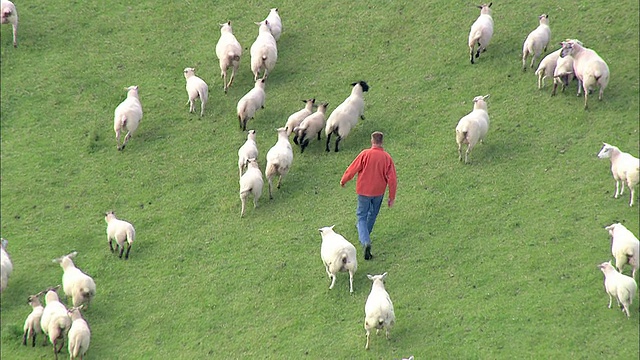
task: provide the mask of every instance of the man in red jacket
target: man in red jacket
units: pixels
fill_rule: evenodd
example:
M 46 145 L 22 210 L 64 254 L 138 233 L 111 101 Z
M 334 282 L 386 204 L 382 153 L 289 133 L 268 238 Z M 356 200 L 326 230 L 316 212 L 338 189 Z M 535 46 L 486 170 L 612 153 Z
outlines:
M 342 187 L 357 174 L 356 190 L 358 201 L 356 213 L 357 217 L 357 228 L 360 242 L 364 248 L 364 260 L 369 260 L 373 257 L 371 253 L 371 243 L 370 236 L 383 200 L 387 185 L 389 189 L 388 207 L 392 207 L 395 200 L 397 185 L 397 180 L 395 166 L 391 157 L 383 148 L 383 133 L 377 131 L 371 134 L 371 148 L 363 150 L 353 161 L 346 170 L 339 183 Z

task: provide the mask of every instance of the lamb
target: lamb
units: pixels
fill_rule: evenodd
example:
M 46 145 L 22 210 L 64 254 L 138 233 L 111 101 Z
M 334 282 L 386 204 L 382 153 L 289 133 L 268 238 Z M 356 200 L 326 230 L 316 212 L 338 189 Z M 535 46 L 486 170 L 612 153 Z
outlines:
M 380 329 L 385 328 L 386 338 L 389 339 L 391 327 L 395 324 L 395 317 L 393 304 L 385 288 L 384 283 L 387 275 L 387 271 L 381 275 L 367 275 L 368 278 L 373 281 L 372 288 L 365 305 L 365 322 L 364 327 L 366 331 L 366 342 L 365 349 L 369 350 L 370 338 L 370 332 L 374 327 L 376 330 L 377 335 Z
M 293 161 L 293 151 L 286 132 L 286 128 L 278 128 L 277 131 L 278 135 L 278 139 L 276 143 L 268 152 L 266 157 L 267 163 L 265 172 L 265 176 L 267 177 L 269 185 L 269 193 L 270 199 L 273 199 L 272 192 L 272 180 L 277 174 L 279 177 L 277 188 L 280 189 L 282 178 L 288 173 Z
M 369 91 L 369 85 L 364 81 L 359 81 L 351 84 L 353 88 L 349 97 L 342 103 L 330 114 L 325 126 L 325 133 L 327 137 L 325 151 L 330 152 L 329 146 L 331 135 L 335 134 L 337 137 L 335 144 L 335 152 L 339 152 L 339 142 L 349 134 L 352 128 L 356 126 L 359 117 L 364 121 L 364 103 L 363 92 Z
M 266 20 L 255 24 L 259 25 L 259 32 L 258 36 L 250 48 L 251 62 L 251 69 L 254 75 L 254 81 L 257 80 L 260 72 L 264 70 L 262 79 L 265 80 L 273 69 L 277 61 L 277 46 L 276 41 L 269 28 L 270 22 Z
M 35 347 L 36 339 L 37 335 L 42 332 L 41 323 L 41 319 L 43 314 L 44 308 L 41 303 L 39 297 L 42 293 L 42 292 L 28 297 L 28 303 L 32 308 L 32 312 L 30 313 L 25 321 L 23 329 L 24 330 L 23 339 L 23 345 L 27 346 L 27 339 L 32 339 L 32 347 Z
M 246 127 L 248 120 L 253 118 L 258 109 L 264 108 L 266 94 L 265 93 L 265 79 L 261 79 L 256 81 L 253 89 L 251 90 L 240 99 L 237 105 L 237 113 L 240 127 L 242 131 L 246 131 Z
M 69 308 L 68 315 L 71 320 L 71 325 L 68 334 L 68 349 L 70 356 L 70 360 L 83 359 L 89 347 L 91 334 L 90 329 L 87 323 L 83 318 L 79 310 L 85 307 L 84 306 Z
M 249 158 L 247 161 L 247 170 L 241 177 L 239 181 L 240 188 L 241 210 L 241 217 L 243 217 L 245 213 L 246 201 L 251 193 L 253 196 L 254 208 L 257 208 L 257 203 L 262 193 L 264 183 L 262 173 L 255 158 Z
M 124 251 L 124 242 L 127 241 L 127 249 L 125 257 L 127 261 L 133 243 L 135 239 L 135 229 L 131 223 L 117 219 L 114 212 L 112 211 L 105 214 L 105 220 L 107 224 L 107 239 L 112 253 L 119 251 L 119 256 L 121 259 Z M 113 247 L 113 240 L 116 240 L 116 248 Z
M 301 153 L 303 153 L 305 148 L 309 145 L 310 139 L 305 137 L 308 135 L 313 136 L 313 134 L 317 134 L 317 139 L 320 140 L 322 130 L 325 126 L 325 116 L 326 110 L 329 104 L 325 102 L 318 107 L 317 111 L 303 120 L 294 130 L 297 133 L 294 137 L 294 142 L 299 144 L 301 148 Z
M 11 23 L 12 27 L 13 37 L 13 44 L 14 48 L 17 48 L 17 37 L 18 19 L 18 15 L 17 10 L 14 4 L 10 1 L 6 0 L 2 0 L 0 6 L 1 10 L 1 24 L 6 24 Z
M 11 260 L 6 250 L 8 243 L 7 239 L 1 238 L 0 259 L 0 293 L 4 291 L 8 284 L 8 279 L 11 274 L 13 269 L 13 265 Z
M 573 39 L 562 42 L 562 49 L 560 57 L 572 56 L 574 60 L 573 70 L 578 81 L 578 92 L 578 97 L 584 89 L 584 110 L 588 108 L 587 99 L 588 101 L 588 93 L 597 86 L 599 86 L 599 100 L 603 99 L 603 92 L 609 81 L 610 72 L 607 64 L 596 52 L 583 46 L 578 40 Z
M 526 58 L 530 53 L 532 56 L 530 67 L 533 68 L 535 62 L 544 51 L 546 52 L 551 36 L 551 32 L 549 26 L 548 14 L 543 14 L 539 16 L 539 26 L 527 36 L 523 45 L 522 65 L 525 72 L 526 68 Z
M 623 194 L 624 187 L 624 183 L 626 183 L 631 193 L 629 207 L 633 206 L 635 195 L 634 187 L 640 182 L 640 160 L 628 153 L 620 151 L 616 146 L 614 146 L 603 142 L 603 147 L 598 154 L 598 157 L 602 159 L 606 158 L 610 158 L 611 164 L 611 171 L 616 184 L 614 199 Z
M 188 100 L 187 104 L 189 104 L 190 108 L 189 112 L 191 113 L 195 112 L 195 100 L 199 98 L 201 102 L 201 112 L 200 116 L 204 116 L 204 111 L 208 98 L 208 87 L 205 81 L 195 75 L 195 68 L 188 68 L 190 67 L 184 69 L 184 74 L 186 81 L 186 88 L 188 95 Z
M 288 136 L 292 133 L 294 128 L 298 126 L 305 118 L 313 113 L 313 108 L 315 104 L 315 97 L 307 100 L 301 100 L 305 103 L 305 107 L 289 116 L 285 125 L 285 127 L 287 130 L 287 134 Z M 297 139 L 294 138 L 294 142 L 297 144 Z
M 256 134 L 255 130 L 249 130 L 248 133 L 246 142 L 239 148 L 238 153 L 238 159 L 239 176 L 242 177 L 244 168 L 247 167 L 247 161 L 251 158 L 257 159 L 258 155 L 258 151 L 256 143 Z
M 493 26 L 492 11 L 490 8 L 492 3 L 487 4 L 483 4 L 477 7 L 481 9 L 480 15 L 472 25 L 469 35 L 468 44 L 470 51 L 470 60 L 473 65 L 474 63 L 474 54 L 476 43 L 478 46 L 477 51 L 475 54 L 476 59 L 480 56 L 480 52 L 485 52 L 488 45 L 489 44 L 493 34 Z
M 224 24 L 220 24 L 221 28 L 221 35 L 216 45 L 216 54 L 218 58 L 221 71 L 221 76 L 223 80 L 223 87 L 225 94 L 233 82 L 237 70 L 239 66 L 240 60 L 242 53 L 242 48 L 240 44 L 233 33 L 230 20 L 228 22 Z M 232 73 L 228 83 L 227 82 L 227 71 L 229 67 L 232 67 Z
M 127 98 L 120 104 L 116 107 L 114 114 L 114 130 L 116 134 L 117 148 L 119 150 L 124 150 L 125 147 L 129 140 L 136 130 L 143 116 L 142 106 L 141 105 L 138 94 L 138 86 L 130 86 L 124 90 L 127 90 Z M 124 142 L 120 146 L 120 136 L 123 129 L 128 131 L 124 139 Z
M 573 65 L 573 58 L 568 56 L 569 57 L 559 58 L 558 57 L 556 67 L 554 71 L 554 85 L 553 90 L 551 96 L 555 96 L 557 87 L 561 83 L 563 93 L 565 89 L 574 78 Z
M 469 163 L 469 155 L 477 143 L 483 141 L 488 131 L 489 125 L 489 116 L 487 110 L 487 106 L 486 99 L 490 96 L 489 94 L 484 96 L 476 96 L 473 100 L 474 106 L 473 111 L 461 118 L 456 128 L 456 141 L 458 145 L 459 160 L 462 161 L 462 144 L 467 144 L 467 148 L 464 159 L 465 164 Z
M 336 279 L 337 272 L 349 272 L 350 284 L 350 293 L 353 293 L 353 279 L 354 275 L 357 270 L 357 265 L 356 250 L 355 246 L 348 241 L 344 237 L 333 230 L 335 225 L 328 227 L 324 227 L 319 229 L 322 238 L 321 251 L 321 257 L 327 274 L 331 280 L 329 289 L 333 289 Z
M 544 79 L 548 77 L 553 76 L 557 65 L 557 62 L 560 56 L 561 48 L 544 57 L 540 63 L 535 73 L 538 77 L 538 89 L 542 89 L 544 86 Z
M 41 320 L 41 327 L 43 331 L 48 337 L 50 342 L 52 343 L 56 360 L 58 359 L 58 354 L 64 346 L 64 338 L 68 331 L 71 325 L 71 320 L 67 313 L 67 309 L 59 300 L 56 290 L 59 286 L 57 287 L 48 289 L 45 298 L 45 305 Z
M 628 318 L 630 317 L 629 308 L 637 290 L 637 285 L 634 279 L 626 275 L 620 273 L 614 268 L 610 262 L 604 262 L 598 266 L 605 276 L 604 284 L 606 292 L 609 296 L 609 303 L 608 308 L 611 308 L 612 304 L 612 297 L 615 297 L 618 304 L 626 314 Z
M 640 259 L 640 243 L 636 236 L 623 225 L 619 223 L 614 223 L 604 228 L 609 232 L 611 239 L 611 252 L 616 261 L 616 267 L 619 272 L 622 273 L 623 266 L 628 263 L 632 268 L 632 278 L 635 278 L 636 272 L 640 267 L 639 257 Z
M 279 15 L 278 8 L 271 8 L 269 14 L 265 20 L 269 24 L 269 28 L 275 40 L 278 41 L 280 37 L 282 30 L 282 23 L 281 19 Z
M 66 296 L 72 298 L 72 303 L 74 307 L 90 303 L 96 293 L 96 286 L 94 281 L 91 277 L 84 273 L 74 265 L 72 258 L 76 256 L 78 252 L 74 251 L 74 252 L 59 258 L 52 260 L 60 264 L 64 271 L 62 281 L 63 290 Z

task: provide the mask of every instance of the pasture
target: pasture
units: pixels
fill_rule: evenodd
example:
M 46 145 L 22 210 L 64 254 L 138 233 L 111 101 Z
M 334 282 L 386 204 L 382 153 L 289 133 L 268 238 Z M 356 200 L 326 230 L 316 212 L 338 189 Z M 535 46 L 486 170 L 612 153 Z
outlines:
M 1 298 L 1 358 L 6 359 L 53 359 L 51 346 L 23 347 L 22 324 L 31 310 L 26 297 L 61 282 L 62 268 L 51 260 L 77 250 L 76 265 L 95 279 L 96 297 L 84 316 L 92 330 L 88 359 L 294 359 L 398 359 L 412 355 L 417 359 L 551 358 L 639 358 L 639 296 L 634 299 L 630 320 L 618 309 L 609 309 L 598 264 L 612 258 L 606 226 L 617 221 L 639 235 L 639 202 L 630 209 L 628 189 L 616 200 L 609 162 L 595 157 L 604 141 L 639 156 L 639 5 L 637 1 L 493 1 L 495 29 L 491 43 L 474 65 L 469 64 L 467 36 L 480 10 L 460 1 L 201 1 L 15 1 L 20 19 L 17 50 L 12 47 L 10 25 L 1 27 L 1 232 L 15 267 Z M 261 20 L 277 5 L 285 28 L 278 43 L 278 61 L 266 84 L 266 105 L 247 126 L 256 130 L 260 166 L 264 172 L 266 151 L 276 142 L 276 129 L 310 97 L 329 102 L 328 114 L 350 94 L 352 81 L 366 80 L 365 117 L 341 144 L 341 152 L 325 153 L 324 143 L 313 140 L 303 155 L 295 145 L 293 166 L 271 201 L 266 187 L 257 209 L 250 208 L 241 220 L 236 153 L 247 137 L 238 128 L 236 102 L 253 87 L 249 51 Z M 547 54 L 566 38 L 576 38 L 599 53 L 612 71 L 603 102 L 594 93 L 585 112 L 582 98 L 575 95 L 576 82 L 552 99 L 550 81 L 539 91 L 534 70 L 521 71 L 522 44 L 542 13 L 548 13 L 553 38 Z M 394 208 L 382 207 L 372 236 L 374 260 L 364 262 L 355 227 L 355 180 L 342 189 L 338 183 L 343 172 L 377 129 L 385 133 L 385 148 L 395 159 L 399 184 Z M 332 291 L 320 258 L 320 227 L 332 225 L 359 249 L 353 296 L 348 292 L 348 275 L 341 272 Z M 389 341 L 373 335 L 370 350 L 365 352 L 364 305 L 372 284 L 365 275 L 385 273 L 397 320 Z M 471 111 L 473 97 L 487 94 L 491 123 L 485 143 L 474 148 L 469 166 L 459 163 L 454 130 L 459 119 Z M 116 151 L 112 114 L 130 85 L 138 85 L 145 118 L 123 152 Z M 225 96 L 215 51 L 220 24 L 229 20 L 243 49 L 239 73 Z M 136 239 L 127 262 L 109 252 L 104 213 L 111 210 L 136 227 Z M 209 84 L 209 99 L 204 117 L 189 113 L 183 68 L 192 67 Z

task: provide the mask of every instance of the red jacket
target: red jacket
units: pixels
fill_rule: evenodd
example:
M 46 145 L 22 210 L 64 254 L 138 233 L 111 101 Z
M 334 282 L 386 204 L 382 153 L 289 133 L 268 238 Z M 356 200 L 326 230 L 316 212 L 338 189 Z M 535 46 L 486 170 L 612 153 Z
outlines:
M 340 184 L 344 185 L 354 177 L 357 172 L 358 175 L 356 185 L 356 193 L 365 196 L 377 196 L 384 195 L 387 185 L 389 186 L 389 200 L 395 200 L 397 185 L 397 180 L 395 166 L 391 156 L 381 147 L 373 147 L 363 150 L 353 161 L 346 170 L 341 179 Z

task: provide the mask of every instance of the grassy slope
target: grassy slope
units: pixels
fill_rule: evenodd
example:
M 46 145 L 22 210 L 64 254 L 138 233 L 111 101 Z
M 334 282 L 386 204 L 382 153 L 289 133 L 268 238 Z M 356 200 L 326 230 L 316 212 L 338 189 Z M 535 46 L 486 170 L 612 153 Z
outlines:
M 10 48 L 10 28 L 2 27 L 2 235 L 8 239 L 15 270 L 2 300 L 2 358 L 50 357 L 50 348 L 26 349 L 19 345 L 27 295 L 60 281 L 61 270 L 49 260 L 74 249 L 80 251 L 76 263 L 98 282 L 98 296 L 85 315 L 93 331 L 91 358 L 294 358 L 397 358 L 414 354 L 417 358 L 612 357 L 623 347 L 632 359 L 639 354 L 637 297 L 630 320 L 607 307 L 597 263 L 610 259 L 605 225 L 618 220 L 638 234 L 638 207 L 627 208 L 628 194 L 615 201 L 608 163 L 595 157 L 603 140 L 638 155 L 638 3 L 523 1 L 494 4 L 495 37 L 475 67 L 467 63 L 466 36 L 478 10 L 453 2 L 370 1 L 345 4 L 283 1 L 279 4 L 284 24 L 277 67 L 267 85 L 267 104 L 249 124 L 257 130 L 261 161 L 275 140 L 275 129 L 310 96 L 330 103 L 330 112 L 349 94 L 349 82 L 366 78 L 372 89 L 366 96 L 366 117 L 344 142 L 342 153 L 324 154 L 323 145 L 313 143 L 303 157 L 296 148 L 294 166 L 271 202 L 265 194 L 257 210 L 249 209 L 246 220 L 238 217 L 236 150 L 244 140 L 235 118 L 235 102 L 252 87 L 248 51 L 257 31 L 252 22 L 263 18 L 273 4 L 255 0 L 244 3 L 178 2 L 172 4 L 84 1 L 78 3 L 53 1 L 17 5 L 21 15 L 20 49 Z M 344 191 L 337 186 L 340 174 L 376 129 L 387 133 L 386 148 L 395 158 L 400 180 L 397 207 L 382 210 L 374 234 L 374 262 L 361 261 L 352 297 L 344 275 L 331 292 L 319 258 L 318 227 L 332 224 L 355 244 L 353 183 Z M 553 43 L 574 36 L 599 52 L 611 67 L 612 79 L 602 103 L 593 96 L 587 113 L 571 90 L 551 100 L 548 88 L 538 92 L 532 71 L 520 72 L 520 45 L 542 11 L 550 14 Z M 364 353 L 363 306 L 371 284 L 363 274 L 389 272 L 387 287 L 396 306 L 397 324 L 389 343 L 375 337 L 370 352 Z M 459 118 L 470 111 L 473 96 L 490 93 L 491 130 L 485 145 L 475 149 L 470 167 L 458 164 L 453 131 Z M 121 87 L 138 84 L 146 117 L 125 152 L 116 153 L 112 127 L 112 109 L 126 96 Z M 246 51 L 237 81 L 224 97 L 214 50 L 218 36 L 217 23 L 232 19 L 236 35 Z M 106 249 L 102 212 L 112 209 L 135 225 L 139 236 L 128 262 L 116 260 Z M 187 114 L 182 68 L 193 65 L 210 85 L 210 101 L 204 119 Z

